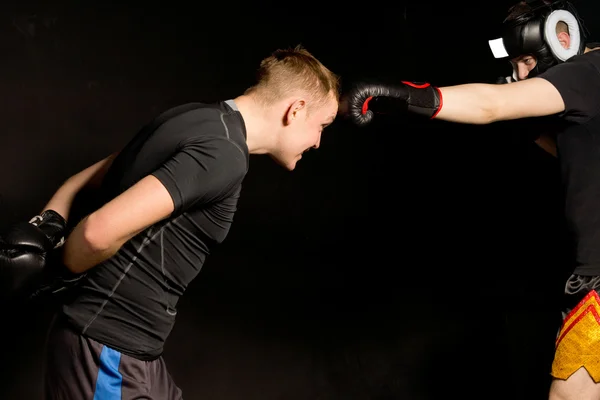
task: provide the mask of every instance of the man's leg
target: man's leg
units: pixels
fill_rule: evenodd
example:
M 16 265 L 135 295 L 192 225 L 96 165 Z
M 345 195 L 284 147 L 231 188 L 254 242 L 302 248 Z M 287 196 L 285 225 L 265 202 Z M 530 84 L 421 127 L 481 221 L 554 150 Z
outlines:
M 168 400 L 182 400 L 181 391 L 174 383 L 167 371 L 162 358 L 152 361 L 141 361 L 81 335 L 71 329 L 61 318 L 57 316 L 49 333 L 46 348 L 46 358 L 44 376 L 45 400 Z
M 178 400 L 183 400 L 182 392 L 176 384 L 168 371 L 163 357 L 161 357 L 153 362 L 148 366 L 150 374 L 152 378 L 151 393 L 153 399 Z
M 97 358 L 93 355 L 100 353 L 101 345 L 88 342 L 65 325 L 58 315 L 54 320 L 48 334 L 45 351 L 44 380 L 44 400 L 94 400 L 96 379 L 100 370 L 96 362 Z
M 553 379 L 550 390 L 549 400 L 600 400 L 600 383 L 595 383 L 588 373 L 585 368 L 582 367 L 573 374 L 567 380 Z

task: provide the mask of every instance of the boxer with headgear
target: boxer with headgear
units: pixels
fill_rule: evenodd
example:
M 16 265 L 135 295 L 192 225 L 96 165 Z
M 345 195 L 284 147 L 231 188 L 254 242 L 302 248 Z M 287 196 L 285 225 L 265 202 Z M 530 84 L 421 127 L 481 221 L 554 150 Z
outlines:
M 494 57 L 510 59 L 513 72 L 508 84 L 493 84 L 475 83 L 441 87 L 426 83 L 399 82 L 390 84 L 358 82 L 343 92 L 339 112 L 357 125 L 365 127 L 379 114 L 403 116 L 409 113 L 429 118 L 468 124 L 488 124 L 500 121 L 527 119 L 544 123 L 548 119 L 556 130 L 556 146 L 564 192 L 565 213 L 576 250 L 574 261 L 575 267 L 565 289 L 570 304 L 566 305 L 563 323 L 557 336 L 555 354 L 551 370 L 553 378 L 549 396 L 553 400 L 600 400 L 600 298 L 597 291 L 600 287 L 600 142 L 600 51 L 593 51 L 600 47 L 586 41 L 588 34 L 574 6 L 566 1 L 529 1 L 516 4 L 500 28 L 501 37 L 488 42 Z
M 513 74 L 507 78 L 508 83 L 539 75 L 553 66 L 563 62 L 574 56 L 585 52 L 588 33 L 575 8 L 568 2 L 557 2 L 553 4 L 542 0 L 517 4 L 512 8 L 501 29 L 501 37 L 489 41 L 490 49 L 496 59 L 510 58 L 513 69 Z M 563 33 L 568 34 L 569 42 L 567 46 Z

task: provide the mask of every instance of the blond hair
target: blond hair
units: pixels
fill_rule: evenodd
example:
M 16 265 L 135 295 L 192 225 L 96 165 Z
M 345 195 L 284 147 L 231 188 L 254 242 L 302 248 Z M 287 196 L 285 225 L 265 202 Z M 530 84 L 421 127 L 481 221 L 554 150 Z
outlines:
M 257 81 L 255 85 L 246 90 L 245 94 L 252 94 L 263 104 L 268 106 L 296 92 L 303 92 L 315 101 L 315 105 L 319 106 L 327 102 L 332 96 L 339 102 L 340 82 L 339 77 L 329 70 L 315 57 L 299 44 L 294 48 L 276 50 L 268 57 L 261 61 L 257 74 Z

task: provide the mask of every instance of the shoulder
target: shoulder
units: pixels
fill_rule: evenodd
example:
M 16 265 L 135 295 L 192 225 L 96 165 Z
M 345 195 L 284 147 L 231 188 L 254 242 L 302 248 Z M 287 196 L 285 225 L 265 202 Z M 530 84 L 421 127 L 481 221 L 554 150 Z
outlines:
M 564 111 L 560 115 L 563 119 L 577 123 L 585 123 L 598 114 L 600 110 L 600 52 L 593 50 L 571 58 L 565 62 L 555 66 L 539 76 L 552 84 L 560 94 L 564 103 Z
M 228 110 L 219 107 L 218 103 L 214 104 L 194 103 L 190 103 L 167 110 L 156 119 L 164 121 L 163 122 L 162 128 L 173 126 L 180 128 L 184 128 L 195 125 L 202 124 L 218 123 L 221 119 L 221 115 Z
M 207 140 L 222 138 L 229 138 L 234 140 L 240 144 L 245 141 L 245 128 L 242 120 L 238 112 L 232 110 L 222 103 L 217 103 L 213 104 L 197 104 L 193 107 L 182 106 L 169 110 L 158 117 L 159 122 L 156 127 L 154 135 L 162 137 L 167 137 L 177 142 L 182 143 L 190 139 L 203 137 Z
M 592 84 L 600 78 L 600 51 L 592 50 L 583 54 L 572 57 L 564 62 L 554 66 L 539 76 L 551 82 L 566 81 L 573 83 L 584 84 Z
M 583 54 L 577 55 L 554 67 L 549 70 L 558 70 L 562 69 L 569 70 L 578 68 L 581 71 L 587 69 L 592 72 L 600 73 L 600 52 L 600 48 L 591 48 Z
M 600 66 L 600 51 L 600 47 L 594 47 L 596 48 L 591 48 L 586 52 L 583 54 L 573 57 L 566 62 L 568 62 L 572 61 L 573 62 L 587 62 L 597 65 L 595 66 Z

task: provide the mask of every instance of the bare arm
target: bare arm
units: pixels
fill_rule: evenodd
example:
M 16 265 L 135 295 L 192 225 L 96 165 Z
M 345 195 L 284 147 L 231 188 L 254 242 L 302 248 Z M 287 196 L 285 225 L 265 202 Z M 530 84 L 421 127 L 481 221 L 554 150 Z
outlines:
M 443 106 L 435 118 L 453 122 L 475 124 L 487 124 L 498 121 L 553 115 L 565 111 L 565 105 L 559 92 L 550 82 L 541 78 L 533 78 L 506 85 L 486 84 L 467 84 L 439 88 L 442 94 Z
M 42 211 L 51 209 L 57 212 L 66 220 L 68 219 L 73 202 L 77 194 L 85 188 L 99 187 L 106 173 L 110 167 L 117 154 L 116 152 L 108 157 L 98 162 L 67 179 L 59 189 L 54 194 Z
M 81 273 L 113 256 L 128 240 L 151 225 L 169 216 L 174 211 L 174 203 L 168 191 L 156 177 L 151 175 L 142 179 L 130 188 L 82 220 L 71 233 L 65 242 L 63 254 L 63 263 L 71 272 Z

